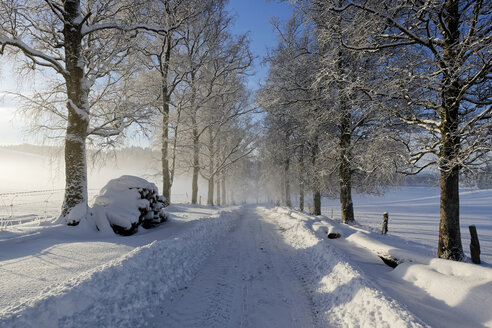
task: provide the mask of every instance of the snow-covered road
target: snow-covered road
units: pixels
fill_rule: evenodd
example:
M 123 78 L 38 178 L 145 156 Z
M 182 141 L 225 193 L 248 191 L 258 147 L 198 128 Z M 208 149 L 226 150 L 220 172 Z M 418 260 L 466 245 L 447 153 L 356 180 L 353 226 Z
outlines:
M 418 247 L 394 236 L 383 236 L 356 226 L 342 225 L 323 216 L 314 216 L 288 208 L 250 205 L 218 208 L 187 205 L 173 205 L 168 208 L 171 219 L 157 229 L 139 231 L 136 235 L 125 237 L 93 231 L 83 227 L 73 228 L 57 225 L 20 225 L 15 229 L 0 231 L 0 327 L 254 327 L 434 327 L 492 327 L 492 316 L 490 312 L 492 285 L 492 268 L 430 258 Z M 385 266 L 376 254 L 391 254 L 402 261 L 395 270 Z M 339 231 L 343 237 L 338 240 L 327 239 L 327 231 Z
M 256 207 L 245 207 L 233 231 L 217 245 L 217 252 L 207 260 L 197 276 L 191 283 L 173 294 L 162 307 L 164 309 L 156 323 L 156 327 L 163 323 L 165 327 L 272 327 L 314 327 L 316 321 L 311 302 L 308 294 L 289 263 L 290 254 L 280 235 L 278 227 L 266 221 L 265 217 L 259 216 Z

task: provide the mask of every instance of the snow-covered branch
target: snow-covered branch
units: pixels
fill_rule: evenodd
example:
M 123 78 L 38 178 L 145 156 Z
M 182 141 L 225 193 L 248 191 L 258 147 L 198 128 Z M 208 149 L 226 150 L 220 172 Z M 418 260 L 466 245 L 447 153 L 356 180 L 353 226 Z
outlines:
M 51 56 L 28 45 L 21 40 L 8 38 L 6 37 L 0 36 L 0 54 L 3 54 L 6 46 L 10 46 L 18 49 L 31 59 L 37 64 L 43 66 L 52 68 L 56 71 L 64 76 L 68 76 L 68 72 L 60 62 L 64 58 L 56 58 Z

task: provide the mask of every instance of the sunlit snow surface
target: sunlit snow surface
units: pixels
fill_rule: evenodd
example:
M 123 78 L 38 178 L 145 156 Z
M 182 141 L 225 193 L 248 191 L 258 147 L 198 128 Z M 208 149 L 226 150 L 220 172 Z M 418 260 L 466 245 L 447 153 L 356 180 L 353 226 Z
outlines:
M 230 217 L 234 207 L 224 209 L 219 213 L 218 209 L 188 206 L 184 208 L 173 204 L 168 210 L 170 221 L 151 230 L 140 229 L 132 238 L 98 233 L 84 221 L 76 228 L 58 225 L 39 226 L 36 221 L 0 231 L 0 269 L 2 277 L 0 284 L 0 327 L 54 327 L 62 325 L 68 327 L 89 327 L 102 325 L 136 327 L 143 317 L 149 315 L 144 311 L 153 311 L 163 300 L 163 295 L 171 289 L 175 289 L 194 277 L 198 265 L 214 251 L 214 246 L 234 222 Z
M 168 210 L 171 215 L 170 221 L 152 230 L 142 230 L 130 237 L 102 234 L 83 224 L 77 228 L 34 222 L 0 230 L 0 266 L 2 273 L 0 300 L 0 327 L 88 327 L 98 326 L 117 327 L 166 327 L 165 323 L 172 327 L 324 327 L 331 326 L 354 327 L 465 327 L 492 326 L 491 300 L 492 288 L 492 268 L 442 260 L 427 255 L 427 247 L 392 235 L 383 236 L 360 227 L 345 226 L 324 216 L 318 217 L 287 209 L 249 205 L 241 207 L 216 208 L 173 204 Z M 377 255 L 386 253 L 398 258 L 402 263 L 394 270 L 383 264 Z M 342 239 L 332 240 L 325 238 L 328 231 L 341 232 Z
M 414 242 L 428 246 L 428 252 L 435 255 L 437 251 L 440 206 L 439 208 L 439 188 L 419 187 L 410 187 L 406 186 L 393 189 L 381 196 L 357 195 L 353 197 L 354 208 L 356 220 L 360 225 L 369 227 L 375 231 L 381 231 L 382 215 L 385 211 L 389 213 L 389 235 L 399 236 L 410 242 Z M 460 189 L 460 219 L 462 243 L 465 254 L 469 257 L 470 234 L 467 226 L 474 224 L 477 228 L 481 249 L 481 257 L 483 261 L 492 264 L 492 190 Z M 340 205 L 338 199 L 323 199 L 322 206 L 322 213 L 330 218 L 333 213 L 334 219 L 340 219 Z

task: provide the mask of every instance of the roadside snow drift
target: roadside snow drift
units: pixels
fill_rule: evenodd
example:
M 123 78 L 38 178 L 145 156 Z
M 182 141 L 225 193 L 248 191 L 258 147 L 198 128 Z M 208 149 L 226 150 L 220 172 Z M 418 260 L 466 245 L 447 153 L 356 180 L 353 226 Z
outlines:
M 422 323 L 413 319 L 414 314 L 433 327 L 492 327 L 492 269 L 487 265 L 482 265 L 438 259 L 429 255 L 428 247 L 395 236 L 383 235 L 379 232 L 371 232 L 361 227 L 342 224 L 322 216 L 313 216 L 283 208 L 278 208 L 273 211 L 266 211 L 284 231 L 284 238 L 292 246 L 304 250 L 303 257 L 308 258 L 308 267 L 316 274 L 312 283 L 320 282 L 314 295 L 326 315 L 334 325 L 351 326 L 380 326 L 403 327 Z M 379 256 L 390 257 L 397 260 L 398 266 L 392 269 L 384 265 Z M 329 240 L 326 235 L 331 232 L 339 233 L 342 237 L 338 239 Z
M 62 284 L 47 288 L 37 297 L 26 302 L 8 307 L 0 312 L 0 327 L 139 327 L 144 322 L 149 322 L 152 316 L 170 291 L 175 290 L 194 277 L 202 261 L 214 251 L 215 244 L 233 225 L 238 214 L 223 211 L 218 218 L 202 218 L 177 237 L 153 242 L 145 246 L 139 247 L 124 256 L 85 273 Z
M 264 215 L 268 215 L 281 229 L 285 242 L 292 247 L 298 250 L 298 256 L 296 260 L 303 263 L 297 266 L 305 269 L 298 273 L 305 279 L 306 286 L 311 289 L 315 305 L 326 321 L 334 326 L 349 327 L 422 327 L 426 325 L 411 313 L 402 305 L 385 295 L 372 284 L 357 268 L 350 264 L 349 260 L 333 246 L 323 241 L 321 237 L 317 236 L 312 228 L 314 221 L 305 216 L 281 208 L 274 210 L 264 209 Z

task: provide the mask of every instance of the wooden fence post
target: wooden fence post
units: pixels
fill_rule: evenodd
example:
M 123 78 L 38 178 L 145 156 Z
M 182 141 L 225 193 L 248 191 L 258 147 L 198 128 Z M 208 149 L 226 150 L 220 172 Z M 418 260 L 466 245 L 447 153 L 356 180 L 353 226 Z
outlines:
M 469 225 L 469 229 L 471 237 L 470 248 L 472 262 L 476 264 L 480 264 L 481 263 L 480 258 L 480 246 L 478 238 L 477 231 L 475 225 Z
M 388 221 L 389 217 L 387 212 L 384 212 L 383 215 L 382 233 L 384 236 L 388 231 Z

